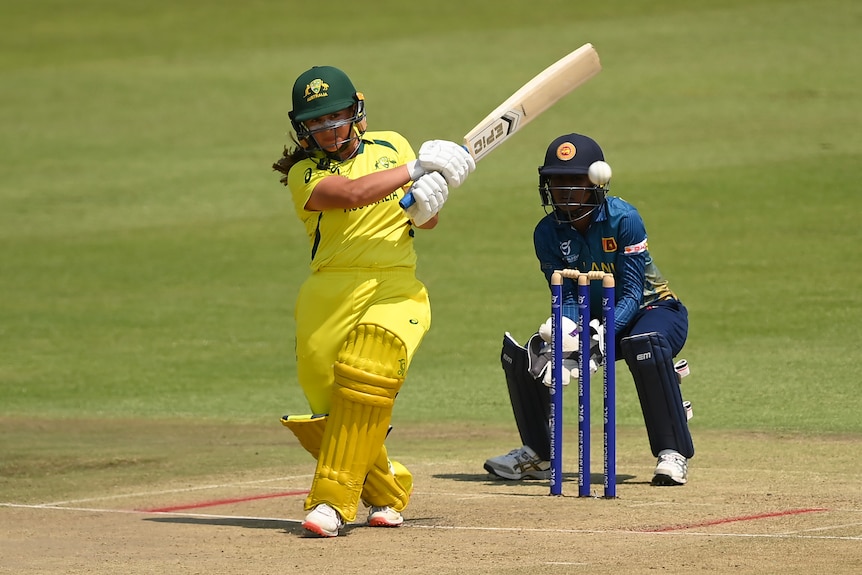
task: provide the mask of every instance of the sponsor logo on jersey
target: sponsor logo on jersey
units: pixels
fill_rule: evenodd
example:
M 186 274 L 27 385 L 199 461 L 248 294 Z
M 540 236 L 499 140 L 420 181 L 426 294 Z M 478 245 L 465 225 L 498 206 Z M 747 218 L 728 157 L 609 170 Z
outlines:
M 633 255 L 645 252 L 647 251 L 647 240 L 646 237 L 643 241 L 633 245 L 627 246 L 624 249 L 624 253 L 627 255 Z

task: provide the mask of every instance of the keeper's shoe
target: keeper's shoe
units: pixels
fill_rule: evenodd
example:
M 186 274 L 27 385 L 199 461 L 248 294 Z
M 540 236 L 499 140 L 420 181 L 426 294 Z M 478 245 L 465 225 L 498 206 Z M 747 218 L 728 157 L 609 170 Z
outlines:
M 301 526 L 308 531 L 310 535 L 322 537 L 335 537 L 344 526 L 344 522 L 339 513 L 327 504 L 319 504 L 309 512 Z
M 367 523 L 372 527 L 398 527 L 402 525 L 404 520 L 401 513 L 387 506 L 379 507 L 373 506 L 370 510 Z
M 530 479 L 548 479 L 550 475 L 550 462 L 542 460 L 529 446 L 525 445 L 504 455 L 485 460 L 484 469 L 490 473 L 505 479 L 513 480 Z
M 673 486 L 686 484 L 687 479 L 687 459 L 677 452 L 672 450 L 662 450 L 659 455 L 653 478 L 651 484 L 655 486 Z

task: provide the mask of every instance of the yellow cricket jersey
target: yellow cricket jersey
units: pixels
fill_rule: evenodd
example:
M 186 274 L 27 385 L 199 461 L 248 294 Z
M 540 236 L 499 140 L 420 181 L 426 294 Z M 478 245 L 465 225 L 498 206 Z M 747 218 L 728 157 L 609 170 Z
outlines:
M 335 174 L 354 179 L 381 170 L 403 165 L 416 158 L 415 152 L 404 137 L 393 131 L 366 132 L 355 157 L 343 162 L 331 161 L 327 164 L 314 158 L 303 159 L 291 168 L 288 181 L 296 213 L 304 225 L 310 242 L 311 254 L 310 268 L 314 271 L 329 268 L 384 268 L 399 267 L 416 268 L 416 254 L 414 250 L 412 226 L 398 203 L 406 191 L 400 188 L 373 204 L 357 208 L 326 210 L 322 212 L 308 211 L 304 207 L 316 185 L 323 179 Z

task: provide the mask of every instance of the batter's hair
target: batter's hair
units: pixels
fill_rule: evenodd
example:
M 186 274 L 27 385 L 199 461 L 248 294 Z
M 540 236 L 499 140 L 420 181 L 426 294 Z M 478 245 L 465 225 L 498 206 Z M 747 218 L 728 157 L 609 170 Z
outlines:
M 296 138 L 292 136 L 293 146 L 289 147 L 285 146 L 282 155 L 272 166 L 273 170 L 278 171 L 284 175 L 280 179 L 281 184 L 288 186 L 288 175 L 291 167 L 301 161 L 312 156 L 311 151 L 300 145 Z

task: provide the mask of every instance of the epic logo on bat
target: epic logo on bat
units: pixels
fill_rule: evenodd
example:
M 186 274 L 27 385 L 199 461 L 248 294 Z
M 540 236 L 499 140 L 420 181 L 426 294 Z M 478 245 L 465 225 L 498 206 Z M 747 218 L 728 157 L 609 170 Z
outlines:
M 474 138 L 470 143 L 472 154 L 476 160 L 488 153 L 497 145 L 503 142 L 505 137 L 517 130 L 521 115 L 518 111 L 512 110 L 505 114 L 479 133 Z

